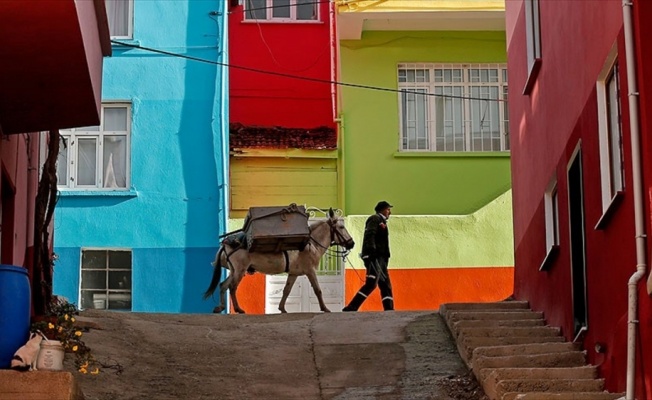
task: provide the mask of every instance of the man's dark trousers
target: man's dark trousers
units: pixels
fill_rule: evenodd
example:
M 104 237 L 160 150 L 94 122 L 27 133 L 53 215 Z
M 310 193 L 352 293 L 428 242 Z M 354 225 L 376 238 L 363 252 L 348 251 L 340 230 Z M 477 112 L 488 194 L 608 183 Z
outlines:
M 394 310 L 394 304 L 391 283 L 387 268 L 389 259 L 383 258 L 366 258 L 364 262 L 366 270 L 366 279 L 365 283 L 343 311 L 356 311 L 373 291 L 378 285 L 380 292 L 384 311 Z

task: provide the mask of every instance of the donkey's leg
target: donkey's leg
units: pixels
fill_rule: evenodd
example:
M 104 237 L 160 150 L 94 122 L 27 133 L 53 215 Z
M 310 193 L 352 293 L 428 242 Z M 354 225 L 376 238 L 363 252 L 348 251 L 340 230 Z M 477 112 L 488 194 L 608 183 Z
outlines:
M 315 270 L 311 270 L 305 275 L 307 276 L 319 303 L 321 311 L 326 312 L 330 312 L 330 311 L 325 304 L 323 300 L 322 290 L 321 289 L 317 277 Z
M 283 313 L 287 313 L 285 306 L 286 301 L 296 280 L 298 276 L 296 275 L 288 275 L 285 286 L 284 286 L 282 298 L 279 304 L 279 305 L 278 309 Z
M 238 273 L 236 272 L 231 283 L 230 288 L 230 295 L 232 302 L 234 311 L 237 313 L 244 314 L 246 313 L 239 305 L 237 298 L 237 289 L 239 284 L 244 276 L 242 273 Z
M 226 292 L 230 285 L 232 280 L 232 274 L 229 274 L 225 280 L 220 284 L 220 305 L 215 307 L 213 311 L 213 313 L 221 313 L 226 307 Z

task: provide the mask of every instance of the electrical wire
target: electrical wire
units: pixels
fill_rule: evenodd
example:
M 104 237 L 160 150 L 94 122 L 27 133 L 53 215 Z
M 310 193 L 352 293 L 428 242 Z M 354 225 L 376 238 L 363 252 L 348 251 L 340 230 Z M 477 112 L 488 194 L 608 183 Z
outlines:
M 118 45 L 169 56 L 230 68 L 251 72 L 281 77 L 318 83 L 333 84 L 340 86 L 378 91 L 387 92 L 419 95 L 424 96 L 452 99 L 460 99 L 486 101 L 507 102 L 503 99 L 490 99 L 474 97 L 438 94 L 423 92 L 374 86 L 337 81 L 326 79 L 308 77 L 279 72 L 263 70 L 251 67 L 241 66 L 214 61 L 191 56 L 143 46 L 137 44 L 127 43 L 111 39 L 111 42 Z

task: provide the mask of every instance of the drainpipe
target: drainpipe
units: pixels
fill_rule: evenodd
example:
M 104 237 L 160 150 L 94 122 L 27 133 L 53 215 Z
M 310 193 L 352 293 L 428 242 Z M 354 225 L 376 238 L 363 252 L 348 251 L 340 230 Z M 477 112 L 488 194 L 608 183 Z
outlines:
M 646 272 L 646 245 L 645 240 L 646 236 L 644 222 L 645 221 L 642 190 L 642 173 L 640 151 L 640 143 L 638 97 L 633 32 L 632 14 L 633 0 L 622 0 L 627 72 L 629 113 L 632 157 L 634 208 L 635 220 L 635 231 L 637 262 L 636 271 L 630 278 L 628 284 L 628 320 L 627 355 L 626 400 L 635 400 L 635 377 L 636 337 L 639 320 L 637 316 L 638 296 L 638 284 Z
M 337 122 L 337 109 L 336 88 L 337 74 L 336 70 L 337 54 L 337 46 L 335 22 L 336 16 L 336 3 L 330 3 L 329 6 L 330 19 L 329 30 L 331 54 L 330 61 L 331 83 L 331 99 L 332 117 L 335 122 Z

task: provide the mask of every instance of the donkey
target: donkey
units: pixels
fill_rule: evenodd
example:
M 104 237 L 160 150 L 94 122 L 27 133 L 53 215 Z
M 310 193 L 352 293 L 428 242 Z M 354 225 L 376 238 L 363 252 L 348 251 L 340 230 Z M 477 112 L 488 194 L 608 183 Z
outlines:
M 246 313 L 238 304 L 237 295 L 237 288 L 245 274 L 255 271 L 270 275 L 278 274 L 286 272 L 288 276 L 278 308 L 282 313 L 286 313 L 285 304 L 288 296 L 298 276 L 306 275 L 319 302 L 321 311 L 330 312 L 323 300 L 322 292 L 317 279 L 317 270 L 320 260 L 330 246 L 335 245 L 343 246 L 349 252 L 354 246 L 354 241 L 344 226 L 342 218 L 336 216 L 332 208 L 328 211 L 328 219 L 311 223 L 309 240 L 304 249 L 273 253 L 256 253 L 237 247 L 233 247 L 223 241 L 212 264 L 215 268 L 210 285 L 202 297 L 206 299 L 212 296 L 219 284 L 220 288 L 220 305 L 214 308 L 213 313 L 221 313 L 225 308 L 226 292 L 229 288 L 234 310 L 238 313 Z M 229 276 L 220 284 L 220 267 L 229 269 Z

